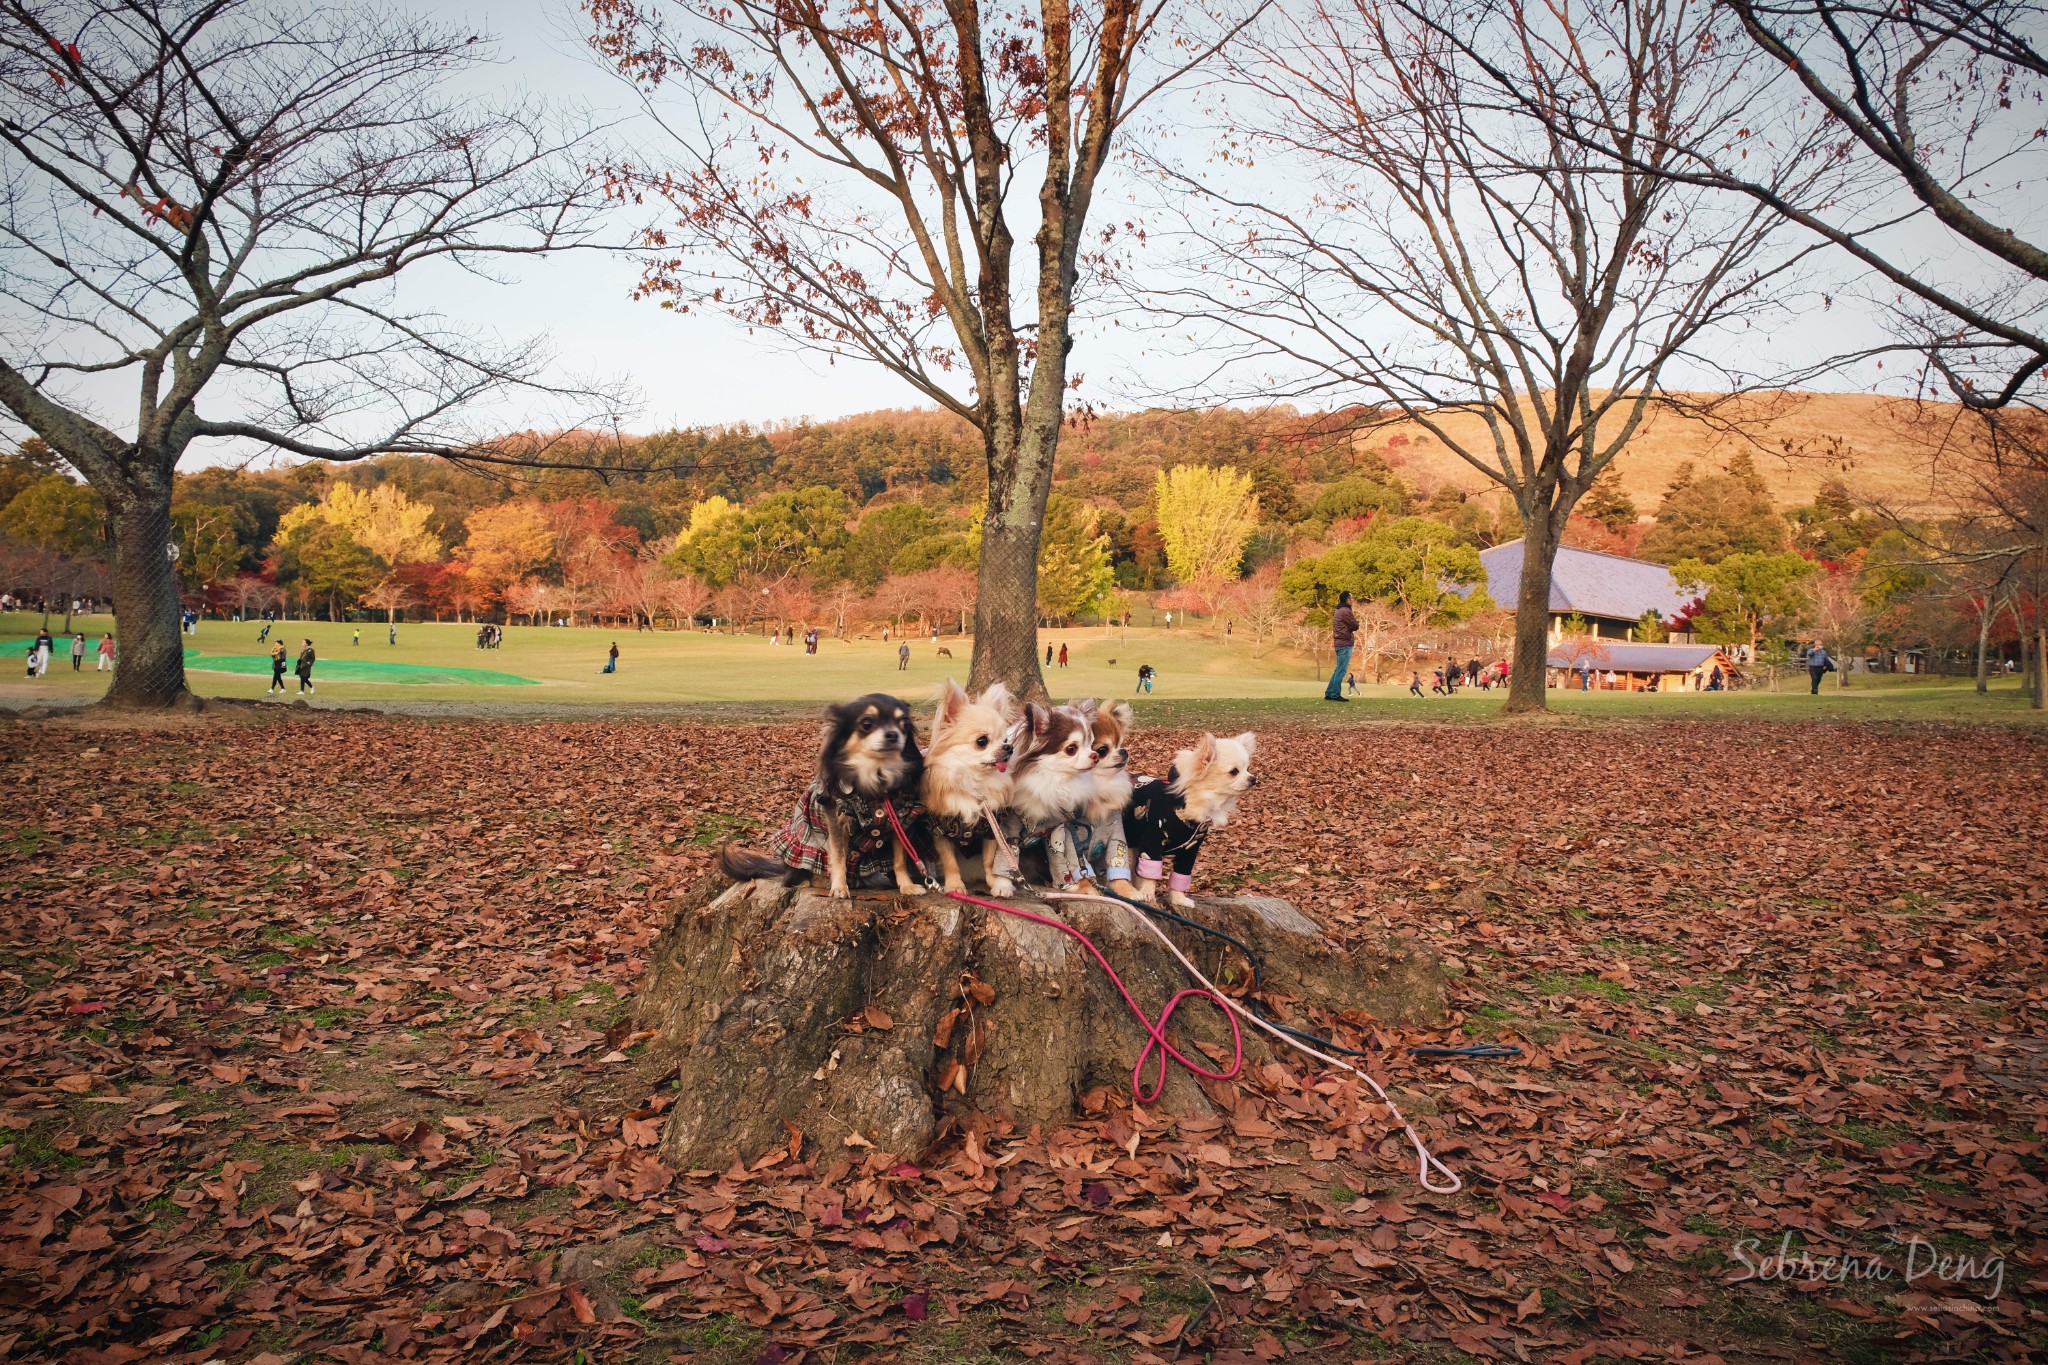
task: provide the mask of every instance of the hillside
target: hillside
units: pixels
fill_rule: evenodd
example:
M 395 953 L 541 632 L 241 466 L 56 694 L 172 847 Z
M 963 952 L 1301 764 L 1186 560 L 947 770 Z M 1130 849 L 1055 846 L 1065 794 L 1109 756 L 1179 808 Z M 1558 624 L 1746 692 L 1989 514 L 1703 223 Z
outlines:
M 1929 452 L 1938 436 L 1962 410 L 1952 404 L 1913 404 L 1869 394 L 1776 392 L 1749 399 L 1728 414 L 1741 430 L 1725 430 L 1666 411 L 1652 413 L 1616 462 L 1624 487 L 1646 515 L 1653 509 L 1681 463 L 1691 462 L 1703 471 L 1722 468 L 1738 447 L 1748 444 L 1780 507 L 1809 503 L 1822 482 L 1839 478 L 1856 494 L 1918 505 L 1945 506 L 1949 501 L 1928 477 Z M 1473 489 L 1483 485 L 1483 476 L 1414 423 L 1402 423 L 1359 438 L 1365 446 L 1380 449 L 1405 477 L 1424 485 L 1445 481 Z M 1461 439 L 1485 440 L 1483 424 L 1474 416 L 1446 424 Z

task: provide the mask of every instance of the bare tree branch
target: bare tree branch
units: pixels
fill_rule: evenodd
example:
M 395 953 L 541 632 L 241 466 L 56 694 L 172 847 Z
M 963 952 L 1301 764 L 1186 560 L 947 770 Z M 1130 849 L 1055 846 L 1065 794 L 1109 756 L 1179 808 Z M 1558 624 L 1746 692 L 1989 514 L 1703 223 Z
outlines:
M 169 624 L 177 598 L 165 561 L 171 474 L 194 439 L 239 439 L 318 458 L 351 459 L 389 449 L 506 460 L 481 413 L 491 400 L 518 389 L 558 401 L 564 427 L 617 414 L 617 392 L 548 379 L 552 358 L 536 343 L 508 343 L 399 308 L 396 281 L 435 260 L 478 271 L 499 260 L 599 247 L 605 187 L 587 164 L 593 130 L 527 101 L 503 109 L 452 90 L 450 77 L 483 61 L 489 47 L 470 33 L 348 2 L 309 10 L 280 0 L 3 0 L 0 6 L 0 341 L 0 405 L 81 471 L 105 498 L 117 530 L 116 605 L 125 635 L 111 701 L 161 705 L 183 692 L 182 659 Z M 96 416 L 59 385 L 77 375 L 126 376 L 136 385 L 133 414 L 119 422 Z

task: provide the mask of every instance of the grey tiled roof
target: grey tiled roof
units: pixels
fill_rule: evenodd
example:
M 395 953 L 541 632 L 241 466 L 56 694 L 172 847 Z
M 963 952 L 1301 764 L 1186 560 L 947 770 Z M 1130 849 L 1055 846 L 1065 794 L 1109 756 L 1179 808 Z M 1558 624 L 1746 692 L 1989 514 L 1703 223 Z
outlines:
M 1665 565 L 1561 545 L 1555 554 L 1550 593 L 1550 610 L 1559 613 L 1576 612 L 1589 618 L 1634 622 L 1652 608 L 1666 621 L 1673 619 L 1695 596 L 1681 591 Z M 1517 603 L 1525 543 L 1519 539 L 1481 551 L 1480 557 L 1487 574 L 1487 589 L 1497 604 L 1511 611 Z
M 1688 672 L 1714 658 L 1720 647 L 1711 644 L 1699 645 L 1602 641 L 1597 649 L 1588 647 L 1578 640 L 1552 645 L 1547 661 L 1549 668 L 1577 669 L 1582 659 L 1598 672 L 1613 671 L 1623 673 L 1669 673 Z

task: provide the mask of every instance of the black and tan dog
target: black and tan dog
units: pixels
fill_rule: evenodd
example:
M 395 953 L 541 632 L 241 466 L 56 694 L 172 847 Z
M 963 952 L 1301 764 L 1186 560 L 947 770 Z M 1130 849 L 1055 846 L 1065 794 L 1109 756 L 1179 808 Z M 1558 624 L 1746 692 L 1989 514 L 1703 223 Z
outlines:
M 768 856 L 727 848 L 720 853 L 720 868 L 736 880 L 780 879 L 790 886 L 823 875 L 832 896 L 847 897 L 855 886 L 883 884 L 892 876 L 899 891 L 913 895 L 920 889 L 882 804 L 889 801 L 906 827 L 917 817 L 923 762 L 909 705 L 879 692 L 827 708 L 817 774 L 788 823 L 772 840 Z

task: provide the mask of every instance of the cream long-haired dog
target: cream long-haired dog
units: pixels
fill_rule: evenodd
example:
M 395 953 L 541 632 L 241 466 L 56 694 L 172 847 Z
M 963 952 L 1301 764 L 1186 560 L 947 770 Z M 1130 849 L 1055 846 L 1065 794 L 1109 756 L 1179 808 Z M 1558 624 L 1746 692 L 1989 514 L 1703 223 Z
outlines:
M 986 826 L 986 817 L 1008 805 L 1013 785 L 1008 771 L 1013 751 L 1012 734 L 1020 709 L 1004 685 L 996 683 L 973 699 L 951 678 L 941 689 L 928 740 L 921 792 L 927 823 L 948 892 L 966 890 L 961 858 L 978 855 L 983 869 L 995 868 L 995 841 Z

